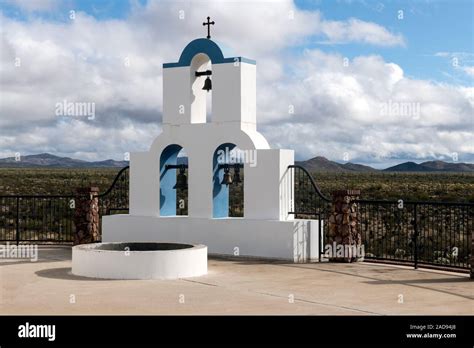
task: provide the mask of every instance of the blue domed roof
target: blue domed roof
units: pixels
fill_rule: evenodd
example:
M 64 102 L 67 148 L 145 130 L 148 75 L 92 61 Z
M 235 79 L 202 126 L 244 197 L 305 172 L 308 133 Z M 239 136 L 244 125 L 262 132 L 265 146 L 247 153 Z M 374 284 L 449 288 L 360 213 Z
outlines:
M 217 44 L 213 40 L 203 38 L 194 40 L 187 45 L 183 51 L 178 62 L 182 65 L 190 65 L 191 61 L 196 54 L 203 53 L 207 55 L 213 63 L 217 63 L 221 62 L 224 58 L 223 54 L 221 50 Z
M 248 59 L 241 57 L 237 57 L 225 58 L 221 50 L 217 44 L 213 41 L 209 39 L 201 38 L 192 41 L 185 47 L 177 63 L 167 63 L 163 64 L 163 68 L 182 67 L 186 66 L 190 66 L 192 60 L 197 54 L 202 53 L 206 54 L 210 59 L 212 64 L 231 63 L 238 61 L 253 64 L 257 63 L 253 60 Z

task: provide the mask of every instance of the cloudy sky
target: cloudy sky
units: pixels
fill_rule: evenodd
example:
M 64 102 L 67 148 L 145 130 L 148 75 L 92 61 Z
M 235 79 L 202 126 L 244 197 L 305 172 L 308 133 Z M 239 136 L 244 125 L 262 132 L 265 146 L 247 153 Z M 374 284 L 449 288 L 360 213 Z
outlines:
M 111 158 L 121 160 L 125 152 L 147 150 L 160 131 L 162 104 L 162 63 L 177 61 L 182 50 L 189 41 L 207 35 L 201 23 L 209 14 L 216 23 L 211 34 L 227 56 L 243 56 L 257 60 L 258 127 L 273 147 L 294 148 L 299 160 L 320 155 L 341 162 L 351 161 L 381 167 L 408 160 L 419 161 L 439 159 L 474 163 L 474 50 L 473 23 L 474 3 L 469 0 L 437 1 L 372 1 L 368 0 L 312 1 L 170 1 L 0 0 L 0 157 L 47 152 L 58 155 L 91 160 Z M 56 115 L 57 104 L 64 101 L 95 103 L 95 118 Z

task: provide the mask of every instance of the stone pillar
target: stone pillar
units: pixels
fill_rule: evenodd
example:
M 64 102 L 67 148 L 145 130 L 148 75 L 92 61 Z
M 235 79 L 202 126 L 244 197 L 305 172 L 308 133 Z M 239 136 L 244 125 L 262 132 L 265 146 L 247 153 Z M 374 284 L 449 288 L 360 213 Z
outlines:
M 98 199 L 99 187 L 86 187 L 84 188 L 78 188 L 76 191 L 74 221 L 76 228 L 74 239 L 74 245 L 92 243 L 96 242 L 101 240 L 99 229 L 99 210 Z
M 359 214 L 359 209 L 358 204 L 350 202 L 360 197 L 360 190 L 339 190 L 332 193 L 332 203 L 331 212 L 329 218 L 329 231 L 328 236 L 329 246 L 325 246 L 325 251 L 330 246 L 329 261 L 350 262 L 359 261 L 363 259 L 363 248 L 358 224 Z

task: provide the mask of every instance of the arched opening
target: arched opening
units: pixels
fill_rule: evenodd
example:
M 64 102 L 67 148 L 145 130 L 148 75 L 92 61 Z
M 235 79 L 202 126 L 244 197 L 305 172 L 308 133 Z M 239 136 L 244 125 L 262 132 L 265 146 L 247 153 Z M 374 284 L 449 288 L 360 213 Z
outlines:
M 163 151 L 160 157 L 160 216 L 166 216 L 187 215 L 188 197 L 187 179 L 189 175 L 188 168 L 188 160 L 182 146 L 175 144 L 173 144 L 166 147 Z
M 209 86 L 212 82 L 212 64 L 210 59 L 205 53 L 199 53 L 192 59 L 190 67 L 191 81 L 192 81 L 191 86 L 191 123 L 203 123 L 210 122 L 212 110 L 212 89 L 210 90 L 203 89 L 206 85 Z M 197 72 L 200 76 L 195 76 Z M 206 82 L 207 79 L 211 80 Z
M 238 217 L 244 217 L 244 171 L 242 159 L 240 155 L 240 151 L 235 144 L 230 143 L 226 143 L 219 146 L 215 151 L 213 157 L 213 218 Z
M 181 216 L 188 216 L 188 185 L 187 185 L 189 178 L 188 162 L 188 158 L 186 153 L 183 148 L 177 155 L 177 166 L 184 166 L 184 172 L 182 167 L 176 170 L 176 183 L 175 187 L 176 191 L 176 215 Z M 181 177 L 184 173 L 185 178 Z M 181 179 L 181 185 L 179 184 Z M 185 185 L 182 184 L 185 183 Z
M 207 94 L 206 92 L 206 123 L 211 123 L 212 121 L 212 96 L 213 94 L 211 89 Z M 207 70 L 212 71 L 211 67 L 211 63 L 209 62 Z

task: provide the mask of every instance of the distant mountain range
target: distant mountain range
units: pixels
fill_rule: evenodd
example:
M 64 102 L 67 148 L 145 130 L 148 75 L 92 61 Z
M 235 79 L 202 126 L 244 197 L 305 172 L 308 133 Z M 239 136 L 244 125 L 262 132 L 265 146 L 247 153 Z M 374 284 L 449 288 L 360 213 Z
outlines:
M 296 164 L 301 165 L 311 172 L 391 172 L 474 172 L 474 164 L 468 163 L 450 163 L 442 161 L 429 161 L 418 164 L 413 162 L 406 162 L 382 170 L 378 170 L 369 166 L 349 162 L 344 164 L 328 160 L 327 158 L 320 156 L 304 161 L 297 161 Z M 123 161 L 108 160 L 91 162 L 64 157 L 55 156 L 47 153 L 22 156 L 19 161 L 12 157 L 0 159 L 0 168 L 121 168 L 129 165 L 129 162 Z M 178 158 L 178 163 L 183 164 L 187 163 L 187 158 Z
M 378 171 L 377 170 L 369 166 L 351 163 L 350 162 L 343 164 L 328 160 L 327 158 L 320 156 L 304 161 L 298 161 L 294 163 L 302 166 L 311 172 L 372 172 Z
M 452 163 L 441 161 L 428 161 L 419 164 L 412 162 L 408 162 L 402 163 L 392 167 L 386 169 L 383 171 L 402 172 L 474 172 L 474 164 L 470 163 Z
M 344 164 L 339 163 L 329 160 L 324 157 L 319 156 L 308 160 L 296 162 L 296 164 L 301 165 L 311 172 L 474 172 L 474 164 L 466 163 L 452 163 L 441 161 L 429 161 L 418 164 L 413 162 L 406 162 L 382 170 L 378 170 L 369 166 L 362 165 L 349 162 Z
M 90 162 L 82 160 L 74 159 L 67 157 L 61 157 L 45 153 L 42 154 L 21 156 L 17 161 L 15 157 L 0 159 L 0 168 L 120 168 L 129 165 L 129 162 L 125 161 L 106 160 L 102 161 Z

